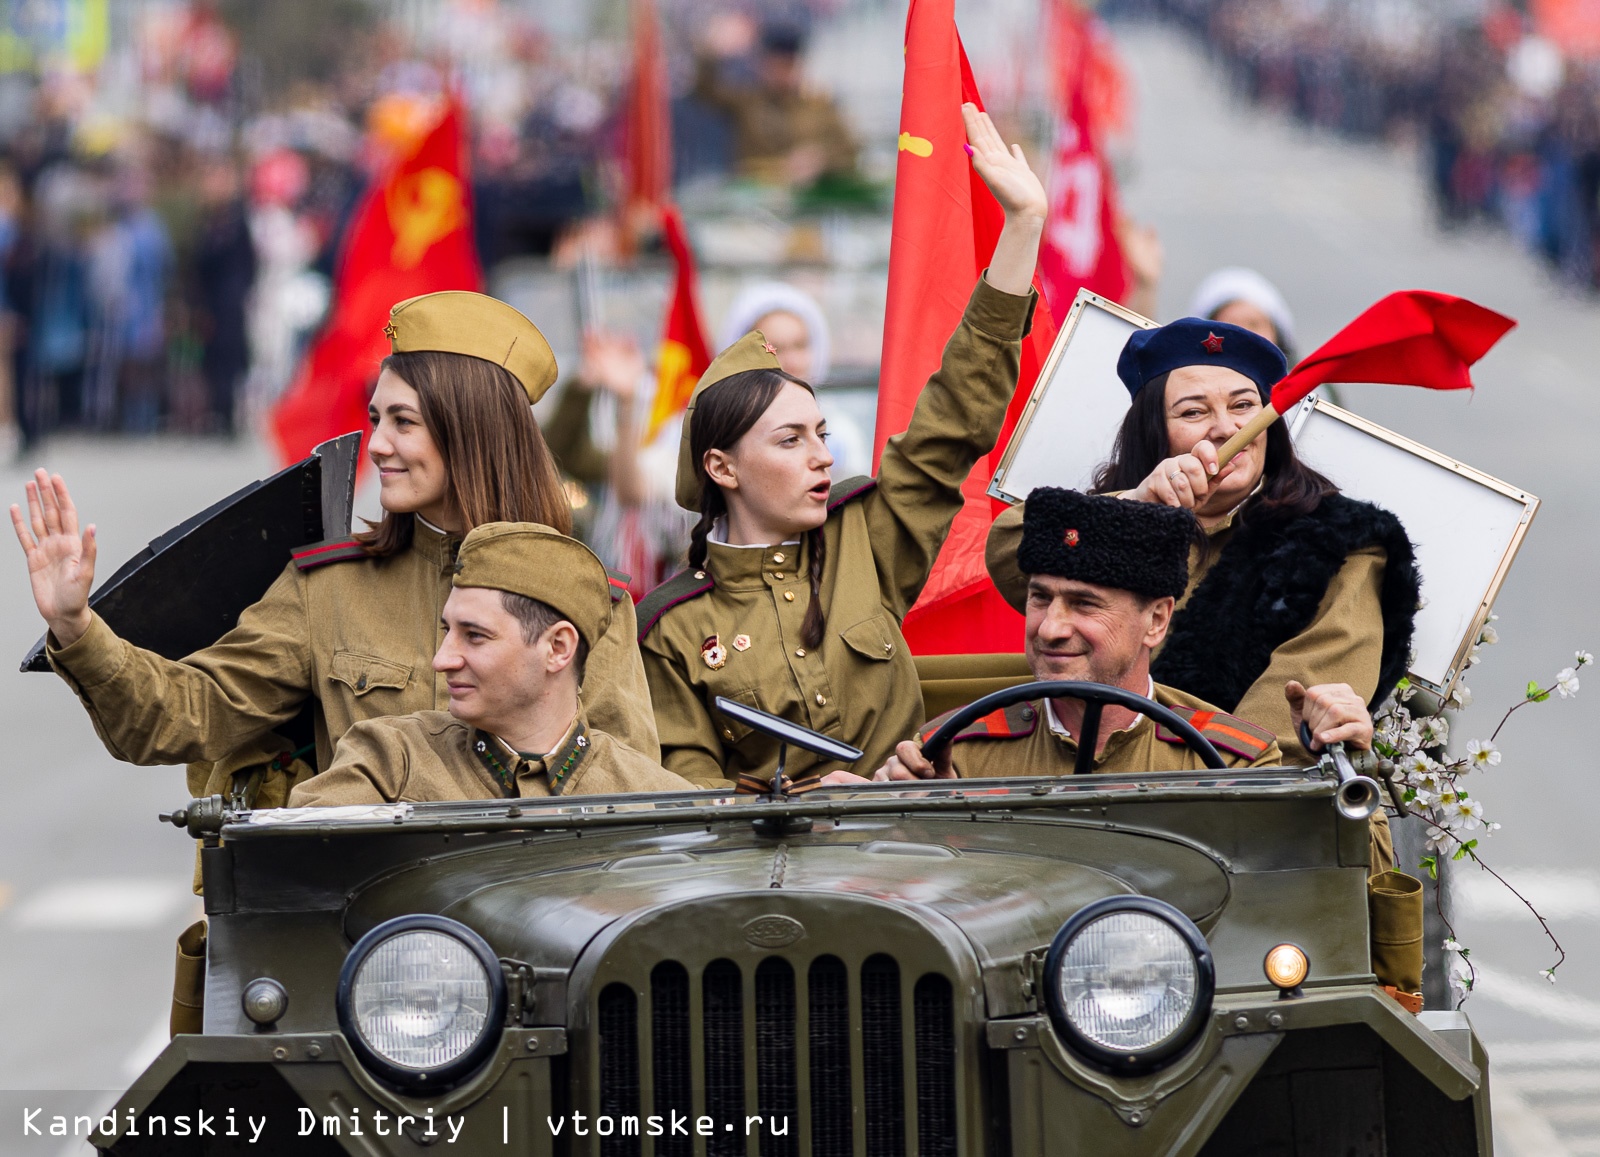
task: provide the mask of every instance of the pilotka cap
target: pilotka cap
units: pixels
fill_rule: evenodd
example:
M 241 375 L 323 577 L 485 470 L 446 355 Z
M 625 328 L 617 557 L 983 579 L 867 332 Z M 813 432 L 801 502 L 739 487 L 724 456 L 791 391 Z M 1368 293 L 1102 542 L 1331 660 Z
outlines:
M 385 329 L 393 353 L 436 351 L 471 356 L 502 366 L 522 384 L 531 404 L 538 402 L 558 378 L 557 361 L 544 335 L 522 313 L 506 303 L 486 295 L 467 291 L 442 291 L 409 298 L 393 306 Z
M 1117 372 L 1131 396 L 1136 396 L 1146 383 L 1159 376 L 1189 365 L 1215 365 L 1234 370 L 1256 383 L 1265 401 L 1272 387 L 1287 374 L 1288 368 L 1283 352 L 1269 340 L 1249 330 L 1228 323 L 1190 317 L 1155 328 L 1136 330 L 1128 339 L 1118 360 Z
M 592 649 L 609 623 L 613 603 L 607 571 L 598 557 L 585 545 L 543 524 L 496 522 L 479 525 L 469 532 L 459 547 L 453 581 L 454 587 L 495 589 L 521 595 L 545 603 L 571 622 Z
M 694 512 L 699 512 L 700 485 L 691 449 L 691 431 L 694 412 L 700 395 L 708 388 L 735 374 L 758 369 L 781 371 L 775 349 L 759 330 L 748 333 L 718 355 L 708 367 L 695 386 L 683 418 L 675 486 L 675 497 L 681 508 Z
M 1020 528 L 1013 517 L 991 527 L 985 561 L 994 585 L 1014 608 L 1024 610 L 1029 575 L 1045 574 L 1128 591 L 1147 597 L 1182 597 L 1188 582 L 1188 553 L 1198 525 L 1185 509 L 1042 486 L 1027 497 Z

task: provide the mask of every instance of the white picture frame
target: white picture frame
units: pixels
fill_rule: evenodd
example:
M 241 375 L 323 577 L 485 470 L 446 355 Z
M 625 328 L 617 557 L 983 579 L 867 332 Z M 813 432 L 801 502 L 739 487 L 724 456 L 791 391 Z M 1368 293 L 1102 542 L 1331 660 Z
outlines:
M 1117 360 L 1129 336 L 1138 329 L 1155 328 L 1158 323 L 1087 290 L 1080 290 L 1069 310 L 988 487 L 989 496 L 1014 504 L 1021 501 L 1038 485 L 1064 486 L 1084 490 L 1090 487 L 1094 470 L 1107 458 L 1131 398 L 1116 373 Z
M 1447 697 L 1465 671 L 1469 656 L 1541 503 L 1538 497 L 1318 397 L 1300 404 L 1287 417 L 1298 455 L 1351 497 L 1373 503 L 1396 514 L 1412 541 L 1423 580 L 1423 603 L 1416 618 L 1409 678 L 1441 697 Z

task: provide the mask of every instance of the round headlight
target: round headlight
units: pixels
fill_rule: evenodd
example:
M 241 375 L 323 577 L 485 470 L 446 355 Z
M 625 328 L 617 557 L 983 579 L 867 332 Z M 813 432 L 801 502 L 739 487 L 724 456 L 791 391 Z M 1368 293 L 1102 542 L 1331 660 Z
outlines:
M 455 921 L 438 916 L 406 916 L 385 922 L 364 935 L 349 954 L 341 972 L 336 1002 L 340 1026 L 364 1065 L 386 1081 L 411 1089 L 444 1088 L 473 1071 L 487 1059 L 499 1040 L 506 1010 L 506 983 L 495 954 L 476 932 Z
M 1156 1067 L 1189 1045 L 1209 1014 L 1214 987 L 1213 963 L 1205 939 L 1191 921 L 1171 905 L 1148 897 L 1124 896 L 1098 901 L 1083 908 L 1064 925 L 1051 944 L 1045 970 L 1047 1002 L 1056 1031 L 1088 1059 L 1119 1072 L 1141 1072 Z

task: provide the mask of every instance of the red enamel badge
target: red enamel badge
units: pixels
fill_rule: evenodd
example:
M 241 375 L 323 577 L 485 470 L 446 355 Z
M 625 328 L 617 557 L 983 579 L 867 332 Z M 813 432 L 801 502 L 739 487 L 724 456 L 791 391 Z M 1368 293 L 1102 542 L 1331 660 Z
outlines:
M 768 341 L 763 343 L 763 349 L 770 355 L 776 356 L 777 351 L 774 345 Z
M 1209 332 L 1207 338 L 1203 340 L 1202 344 L 1204 349 L 1209 353 L 1214 355 L 1222 352 L 1223 346 L 1223 338 L 1217 335 L 1213 332 Z
M 1069 547 L 1076 547 L 1079 543 L 1079 533 L 1077 529 L 1073 528 L 1067 528 L 1063 535 L 1063 544 Z

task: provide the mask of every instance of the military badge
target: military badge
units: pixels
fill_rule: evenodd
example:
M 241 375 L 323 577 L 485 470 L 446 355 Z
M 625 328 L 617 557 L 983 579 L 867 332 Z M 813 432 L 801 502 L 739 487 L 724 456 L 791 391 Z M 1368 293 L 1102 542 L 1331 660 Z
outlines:
M 1208 332 L 1208 335 L 1201 343 L 1206 352 L 1213 355 L 1221 354 L 1224 343 L 1223 338 L 1213 332 Z
M 721 669 L 727 660 L 726 651 L 720 642 L 718 636 L 712 635 L 704 640 L 701 647 L 701 656 L 707 667 L 713 670 Z
M 749 649 L 752 644 L 751 638 L 746 634 L 738 634 L 733 641 L 733 646 L 736 651 L 743 652 Z
M 1071 547 L 1075 547 L 1079 544 L 1080 538 L 1077 528 L 1069 528 L 1064 531 L 1063 538 L 1064 545 Z

